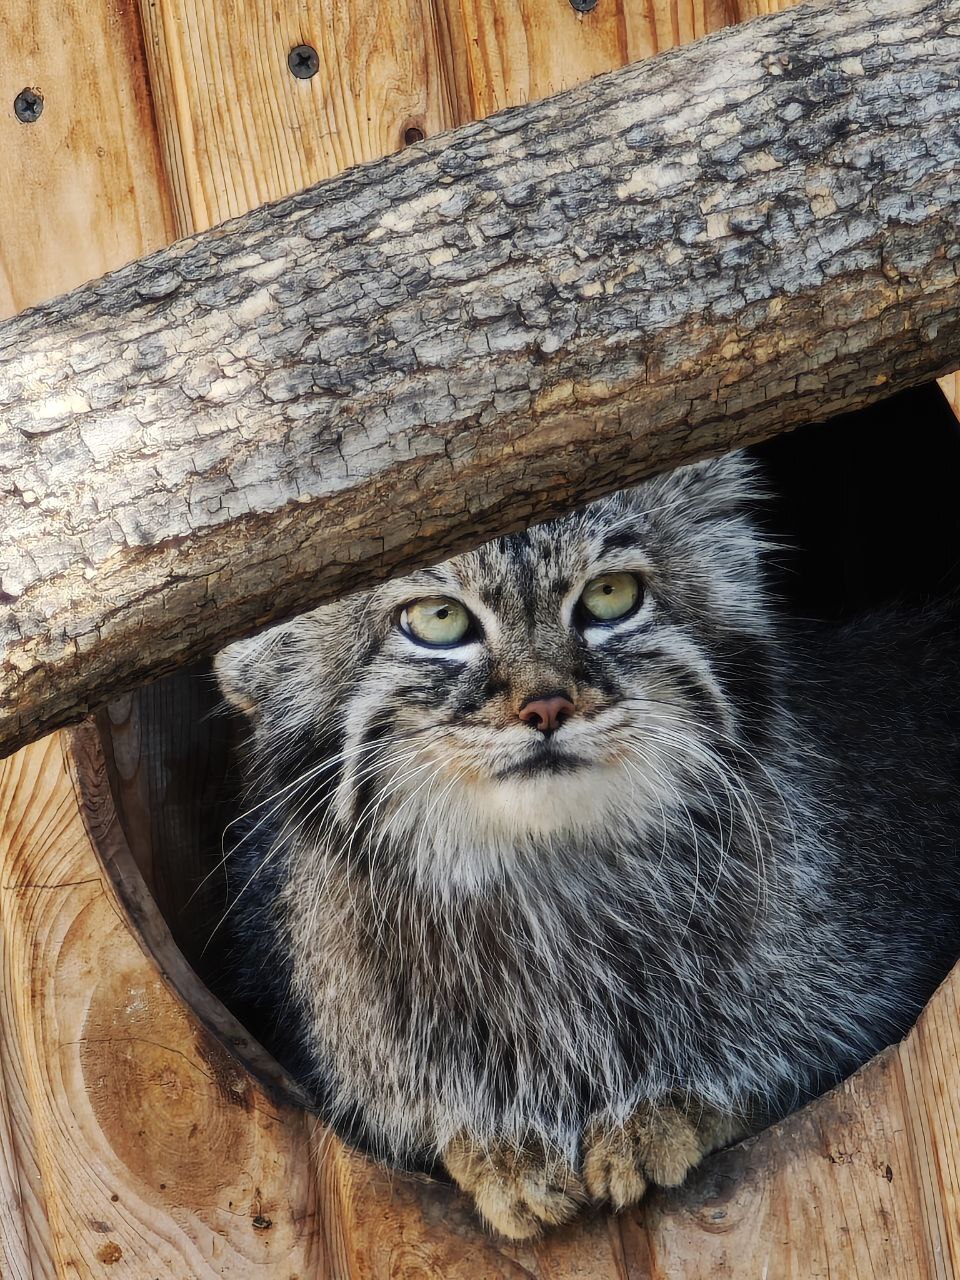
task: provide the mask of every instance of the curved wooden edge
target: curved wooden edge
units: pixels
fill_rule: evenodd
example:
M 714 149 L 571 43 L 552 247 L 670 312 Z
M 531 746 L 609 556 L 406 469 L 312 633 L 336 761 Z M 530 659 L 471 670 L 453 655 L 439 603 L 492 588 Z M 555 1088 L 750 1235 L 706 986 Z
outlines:
M 66 758 L 91 844 L 126 916 L 130 930 L 148 957 L 154 962 L 162 979 L 216 1040 L 262 1085 L 276 1101 L 311 1110 L 310 1096 L 243 1026 L 197 975 L 177 945 L 132 854 L 116 810 L 99 731 L 92 718 L 66 733 Z
M 0 1275 L 9 1280 L 185 1280 L 323 1280 L 344 1274 L 329 1265 L 326 1229 L 336 1230 L 336 1199 L 318 1204 L 319 1171 L 312 1156 L 310 1124 L 301 1109 L 275 1103 L 176 996 L 140 944 L 99 860 L 81 810 L 70 744 L 56 734 L 0 763 L 0 1222 Z
M 427 1275 L 478 1280 L 482 1277 L 588 1277 L 592 1280 L 705 1280 L 709 1277 L 829 1276 L 834 1280 L 882 1275 L 904 1280 L 945 1280 L 960 1273 L 960 966 L 940 987 L 908 1038 L 879 1055 L 838 1088 L 756 1138 L 710 1158 L 680 1191 L 658 1194 L 640 1208 L 611 1218 L 593 1217 L 525 1246 L 506 1246 L 483 1235 L 464 1201 L 442 1184 L 392 1175 L 331 1143 L 325 1144 L 317 1178 L 337 1191 L 336 1251 L 343 1253 L 343 1276 L 396 1276 L 415 1263 Z M 177 948 L 128 849 L 109 790 L 97 729 L 90 721 L 71 734 L 67 754 L 88 833 L 140 946 L 157 966 L 173 993 L 244 1069 L 288 1102 L 304 1106 L 303 1093 L 198 979 Z

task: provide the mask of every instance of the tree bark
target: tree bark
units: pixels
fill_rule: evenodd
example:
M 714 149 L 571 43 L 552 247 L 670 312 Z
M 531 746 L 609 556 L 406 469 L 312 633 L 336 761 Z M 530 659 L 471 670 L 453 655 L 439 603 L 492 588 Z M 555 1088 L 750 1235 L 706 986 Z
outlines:
M 157 253 L 0 327 L 0 751 L 9 751 L 129 688 L 268 622 L 578 504 L 654 471 L 869 402 L 960 364 L 960 0 L 844 0 L 761 19 L 592 81 L 589 85 L 439 136 Z

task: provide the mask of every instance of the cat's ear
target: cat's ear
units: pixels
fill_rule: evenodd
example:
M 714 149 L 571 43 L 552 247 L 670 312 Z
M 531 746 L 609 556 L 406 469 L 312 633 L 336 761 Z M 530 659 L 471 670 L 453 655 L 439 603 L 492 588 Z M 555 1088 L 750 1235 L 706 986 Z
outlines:
M 253 719 L 257 719 L 260 701 L 266 690 L 266 653 L 269 642 L 267 635 L 260 635 L 235 642 L 219 652 L 214 659 L 214 672 L 224 699 L 233 709 Z
M 741 450 L 698 461 L 657 477 L 650 485 L 656 489 L 658 501 L 675 504 L 697 520 L 716 520 L 746 513 L 764 497 L 764 487 L 757 463 Z

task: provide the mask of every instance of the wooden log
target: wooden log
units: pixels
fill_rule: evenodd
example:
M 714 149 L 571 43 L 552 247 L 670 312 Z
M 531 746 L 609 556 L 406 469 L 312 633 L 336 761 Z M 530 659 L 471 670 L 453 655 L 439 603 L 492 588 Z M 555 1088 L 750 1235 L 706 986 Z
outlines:
M 0 332 L 0 745 L 6 751 L 116 693 L 273 619 L 566 508 L 659 469 L 867 401 L 945 370 L 957 359 L 960 318 L 956 253 L 960 160 L 954 124 L 960 107 L 960 0 L 848 0 L 775 15 L 412 148 L 182 243 L 7 324 Z
M 360 163 L 399 149 L 410 136 L 425 135 L 570 88 L 596 75 L 700 37 L 721 27 L 794 6 L 797 0 L 652 0 L 641 7 L 630 0 L 609 0 L 583 12 L 567 4 L 544 5 L 541 0 L 393 0 L 387 9 L 345 5 L 333 14 L 323 0 L 253 0 L 218 11 L 215 22 L 202 0 L 140 0 L 158 126 L 180 235 L 188 235 Z M 287 51 L 304 41 L 318 52 L 317 75 L 299 80 L 286 70 Z M 941 382 L 955 414 L 960 415 L 960 396 L 952 373 Z M 223 102 L 243 102 L 243 114 L 217 109 Z M 350 92 L 337 68 L 352 68 Z M 41 223 L 49 235 L 49 216 Z
M 196 232 L 360 163 L 400 149 L 408 136 L 425 135 L 570 88 L 596 75 L 700 37 L 723 26 L 794 6 L 797 0 L 652 0 L 641 6 L 630 0 L 606 0 L 585 12 L 565 3 L 544 4 L 541 0 L 395 0 L 385 7 L 342 4 L 333 13 L 324 0 L 252 0 L 218 10 L 215 22 L 202 0 L 140 0 L 157 120 L 180 236 Z M 304 42 L 318 51 L 317 75 L 299 80 L 287 70 L 287 51 Z M 960 413 L 955 374 L 941 383 L 956 415 Z M 220 110 L 218 103 L 243 103 L 243 112 Z

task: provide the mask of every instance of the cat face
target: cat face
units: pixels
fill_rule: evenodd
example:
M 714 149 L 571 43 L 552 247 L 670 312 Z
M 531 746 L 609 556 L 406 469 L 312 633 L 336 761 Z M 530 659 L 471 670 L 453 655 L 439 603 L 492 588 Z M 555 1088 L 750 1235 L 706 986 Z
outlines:
M 760 571 L 761 543 L 748 514 L 757 490 L 751 466 L 741 455 L 689 466 L 588 506 L 580 512 L 486 544 L 477 550 L 320 609 L 222 652 L 216 668 L 227 697 L 252 714 L 259 774 L 277 791 L 285 787 L 291 822 L 318 838 L 339 839 L 368 852 L 404 849 L 422 874 L 448 881 L 481 879 L 518 856 L 540 856 L 553 840 L 615 841 L 662 828 L 698 785 L 714 795 L 732 745 L 747 746 L 765 732 L 769 626 Z

